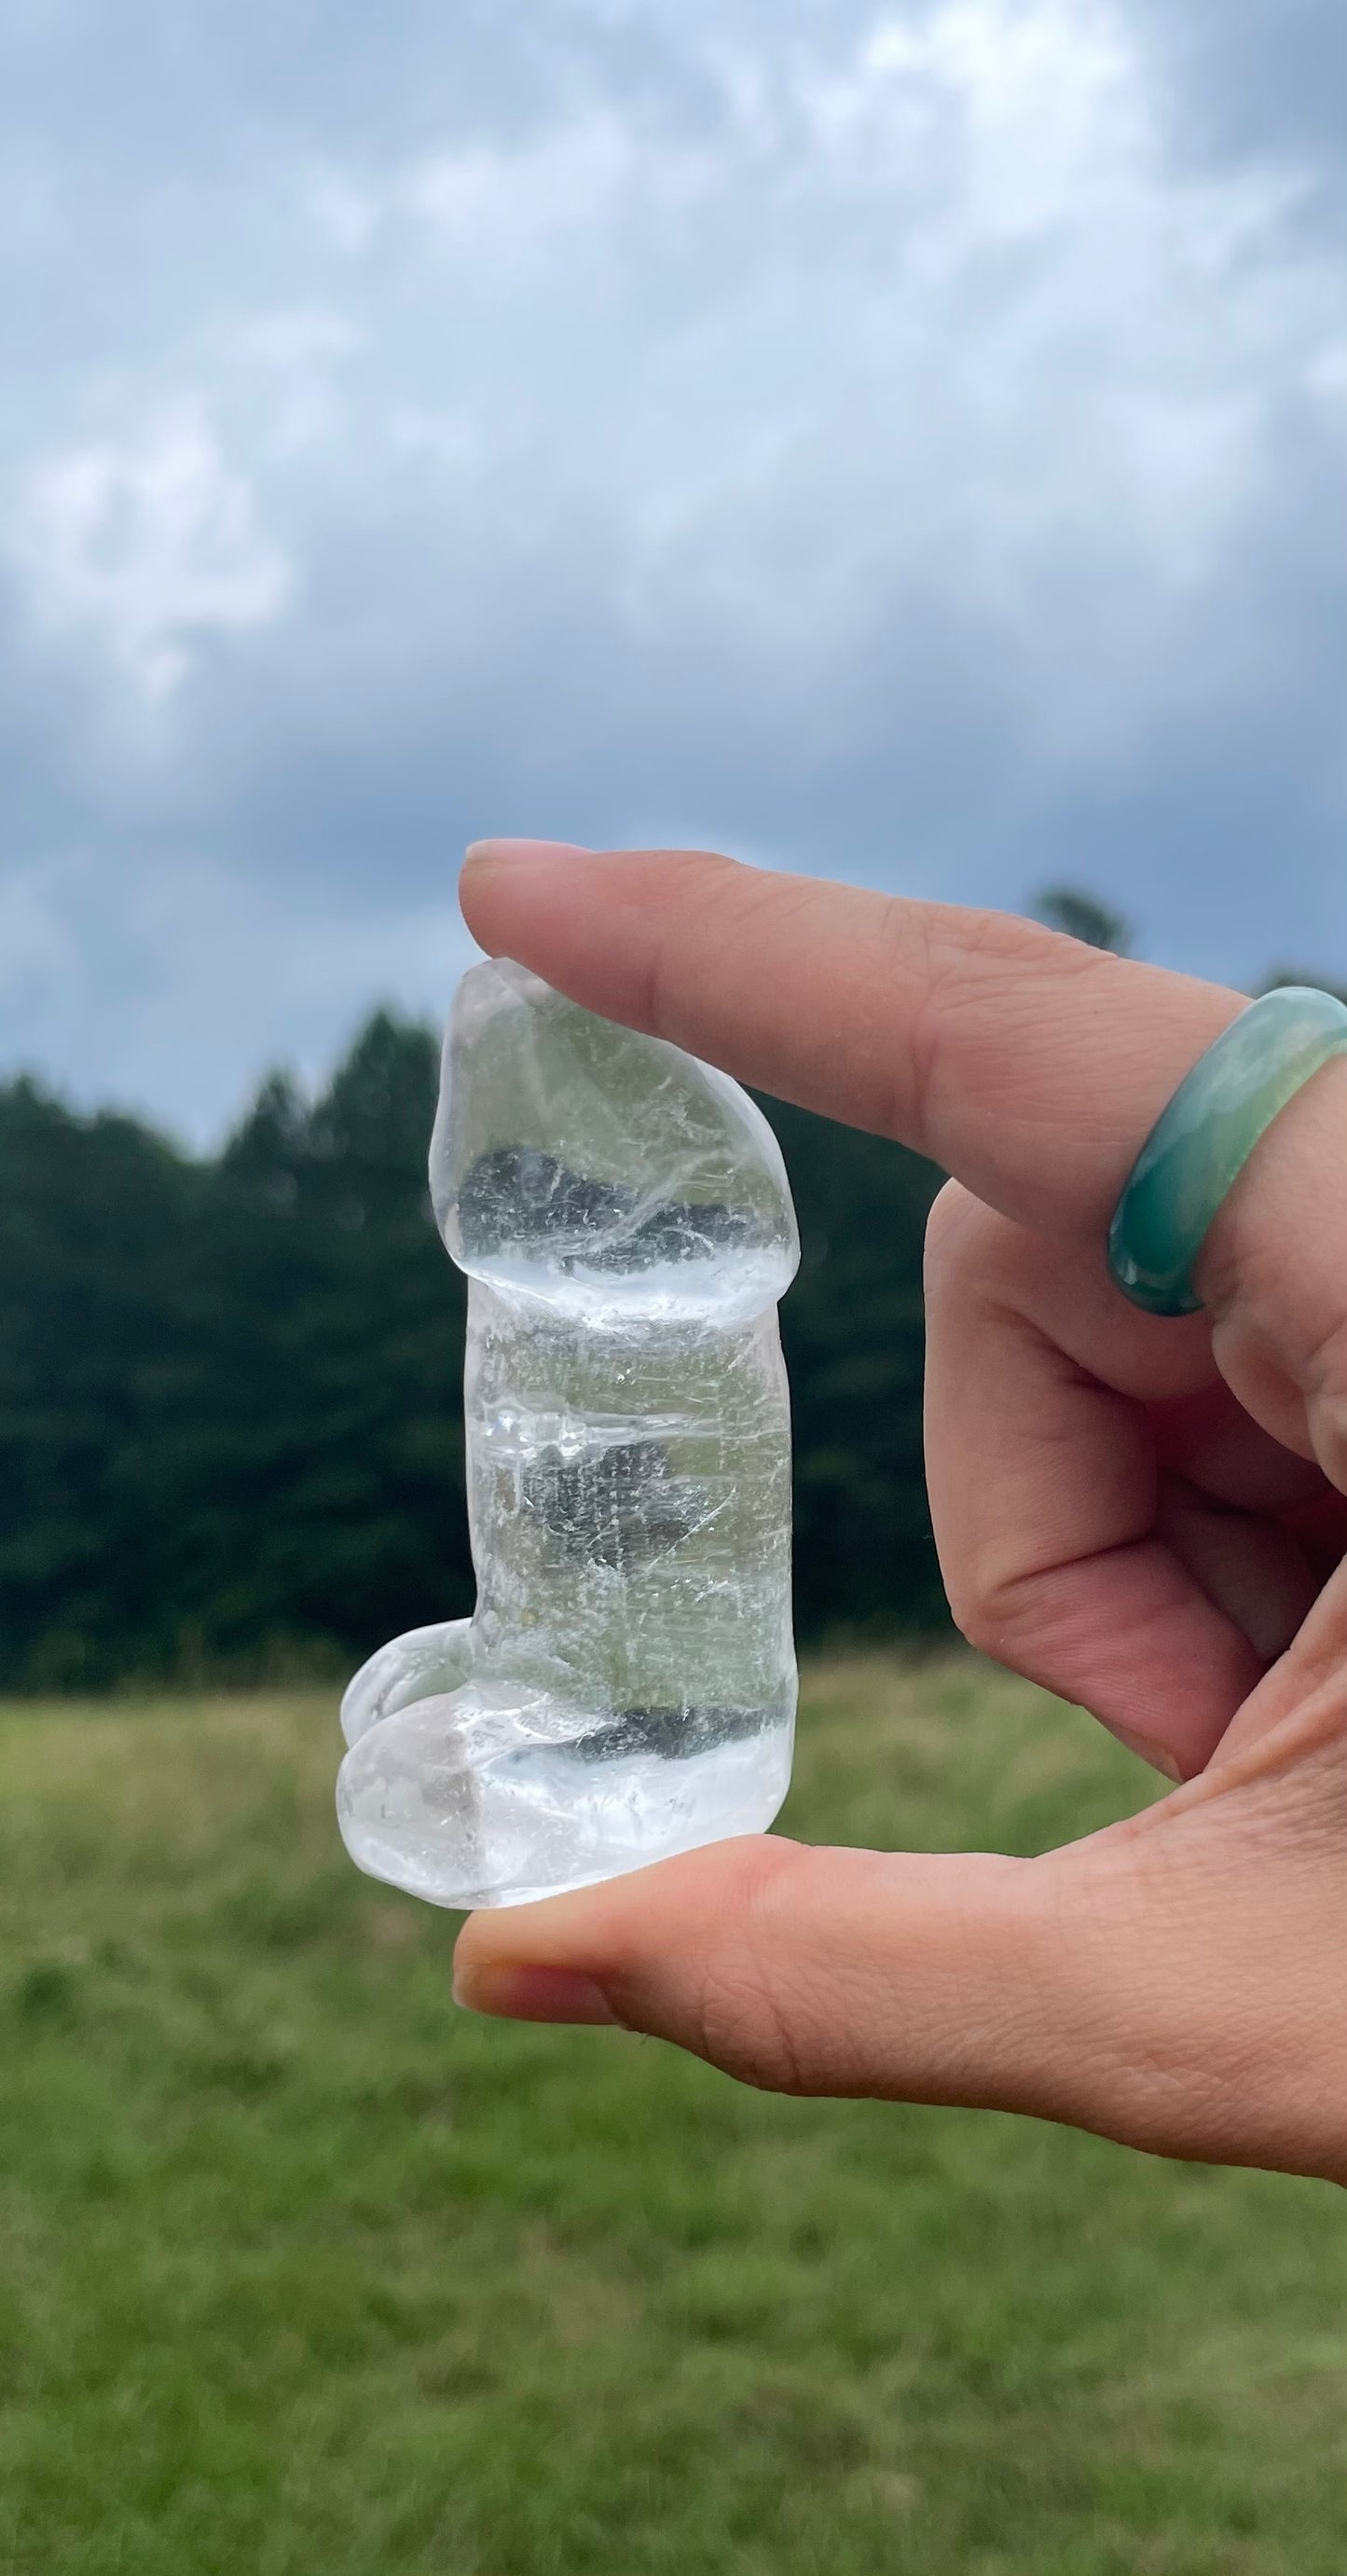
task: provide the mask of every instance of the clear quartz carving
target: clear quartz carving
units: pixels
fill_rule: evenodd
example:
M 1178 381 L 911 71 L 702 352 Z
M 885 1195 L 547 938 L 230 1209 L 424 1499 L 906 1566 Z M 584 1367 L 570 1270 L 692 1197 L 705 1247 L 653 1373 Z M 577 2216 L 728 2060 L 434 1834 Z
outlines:
M 418 1629 L 378 1651 L 349 1685 L 341 1712 L 349 1747 L 337 1785 L 341 1833 L 360 1868 L 437 1904 L 508 1905 L 598 1880 L 726 1836 L 766 1829 L 788 1788 L 797 1688 L 790 1615 L 790 1411 L 775 1308 L 799 1260 L 795 1220 L 779 1148 L 759 1110 L 729 1078 L 669 1045 L 593 1017 L 511 962 L 493 961 L 463 978 L 450 1027 L 431 1160 L 432 1197 L 446 1246 L 469 1278 L 465 1403 L 469 1524 L 480 1595 L 473 1619 Z

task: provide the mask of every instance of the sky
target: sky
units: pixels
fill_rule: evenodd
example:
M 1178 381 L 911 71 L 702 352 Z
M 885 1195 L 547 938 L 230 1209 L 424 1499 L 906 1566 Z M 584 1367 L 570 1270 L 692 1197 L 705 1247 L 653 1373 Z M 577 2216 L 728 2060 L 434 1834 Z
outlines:
M 1347 976 L 1343 683 L 1347 620 L 1347 195 L 1340 136 L 1347 20 L 1337 0 L 379 0 L 0 0 L 0 1068 L 33 1068 L 79 1103 L 116 1101 L 208 1146 L 273 1063 L 317 1081 L 379 1000 L 441 1018 L 471 950 L 453 899 L 463 844 L 491 832 L 609 844 L 697 844 L 909 894 L 1022 909 L 1052 882 L 1091 889 L 1134 921 L 1143 954 L 1246 986 L 1275 964 Z

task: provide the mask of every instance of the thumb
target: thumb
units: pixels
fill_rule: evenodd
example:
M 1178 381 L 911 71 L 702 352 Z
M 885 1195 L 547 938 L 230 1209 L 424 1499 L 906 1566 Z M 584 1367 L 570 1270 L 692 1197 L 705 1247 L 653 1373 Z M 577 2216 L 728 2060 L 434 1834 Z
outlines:
M 457 1944 L 455 1994 L 469 2008 L 526 2020 L 614 2022 L 675 2041 L 741 2079 L 769 2089 L 1017 2110 L 1073 2124 L 1155 2152 L 1347 2178 L 1342 2106 L 1347 2053 L 1338 2008 L 1347 1949 L 1347 1891 L 1340 1865 L 1347 1773 L 1342 1677 L 1336 1674 L 1258 1743 L 1128 1821 L 1036 1859 L 821 1849 L 764 1836 L 722 1843 L 571 1895 L 469 1917 Z
M 1064 1949 L 1050 1863 L 984 1855 L 897 1855 L 802 1846 L 773 1836 L 720 1843 L 573 1894 L 469 1918 L 455 1957 L 455 1998 L 469 2009 L 525 2020 L 614 2022 L 677 2042 L 742 2080 L 774 2090 L 1014 2107 L 1080 2119 L 1059 1961 Z

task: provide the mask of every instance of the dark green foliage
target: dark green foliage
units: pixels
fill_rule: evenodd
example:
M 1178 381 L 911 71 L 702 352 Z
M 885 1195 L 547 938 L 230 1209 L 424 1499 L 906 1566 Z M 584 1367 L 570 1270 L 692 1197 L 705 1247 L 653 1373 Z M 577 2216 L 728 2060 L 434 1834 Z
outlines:
M 186 1429 L 182 1408 L 184 1366 L 191 1346 L 191 1242 L 210 1216 L 206 1178 L 130 1120 L 106 1116 L 78 1122 L 23 1080 L 0 1092 L 0 1631 L 7 1669 L 30 1682 L 98 1680 L 149 1639 L 163 1616 L 157 1596 L 173 1544 L 173 1446 Z M 207 1393 L 198 1367 L 194 1397 Z
M 326 1095 L 312 1110 L 273 1080 L 218 1163 L 194 1163 L 125 1118 L 77 1119 L 22 1081 L 0 1095 L 0 1667 L 15 1685 L 60 1686 L 198 1668 L 239 1673 L 288 1662 L 343 1661 L 380 1635 L 470 1602 L 471 1580 L 461 1502 L 461 1286 L 431 1226 L 423 1172 L 436 1069 L 430 1036 L 377 1017 Z
M 800 1219 L 802 1254 L 800 1273 L 782 1308 L 782 1330 L 791 1382 L 795 1438 L 797 1622 L 806 1637 L 837 1630 L 937 1628 L 948 1624 L 925 1501 L 921 1425 L 923 1352 L 921 1268 L 926 1217 L 941 1176 L 931 1166 L 887 1140 L 859 1133 L 785 1104 L 764 1101 L 785 1153 Z
M 1328 993 L 1347 1004 L 1347 984 L 1332 981 L 1307 969 L 1282 966 L 1271 971 L 1257 988 L 1260 994 L 1293 986 L 1305 986 Z
M 321 1662 L 345 1667 L 398 1629 L 469 1608 L 473 1591 L 462 1496 L 461 1372 L 464 1288 L 431 1223 L 425 1168 L 436 1081 L 435 1043 L 427 1030 L 377 1014 L 316 1104 L 273 1076 L 217 1161 L 195 1161 L 126 1117 L 77 1118 L 24 1079 L 0 1089 L 0 1675 L 11 1688 L 94 1686 L 153 1675 L 248 1674 Z M 935 1175 L 897 1147 L 771 1103 L 800 1205 L 805 1259 L 783 1315 L 798 1436 L 799 1602 L 802 1630 L 933 1625 L 942 1613 L 920 1477 L 920 1241 Z

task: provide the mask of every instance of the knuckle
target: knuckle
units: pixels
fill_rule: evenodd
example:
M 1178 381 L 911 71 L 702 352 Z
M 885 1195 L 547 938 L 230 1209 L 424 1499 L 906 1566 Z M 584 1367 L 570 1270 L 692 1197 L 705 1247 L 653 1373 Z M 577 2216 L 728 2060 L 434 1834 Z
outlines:
M 1316 1460 L 1331 1483 L 1341 1492 L 1347 1492 L 1347 1317 L 1339 1317 L 1320 1337 L 1303 1375 L 1307 1391 L 1307 1419 Z
M 1077 986 L 1131 976 L 1137 971 L 1110 953 L 1086 947 L 1027 918 L 982 908 L 948 914 L 943 907 L 925 907 L 915 915 L 908 906 L 894 905 L 890 936 L 908 1008 L 904 1088 L 908 1109 L 915 1109 L 922 1131 L 929 1132 L 941 1099 L 971 1056 L 992 1072 L 1004 1059 L 1009 1014 L 1017 1013 L 1026 1029 L 1041 1016 L 1045 999 Z
M 984 1282 L 995 1257 L 994 1247 L 1005 1222 L 957 1181 L 947 1181 L 938 1194 L 928 1214 L 924 1248 L 924 1284 L 928 1297 L 944 1305 Z
M 925 1258 L 928 1277 L 960 1257 L 960 1251 L 978 1205 L 972 1194 L 959 1182 L 951 1179 L 946 1181 L 937 1194 L 928 1213 L 925 1236 Z
M 724 913 L 734 902 L 736 880 L 743 872 L 719 853 L 692 849 L 671 849 L 657 853 L 647 883 L 661 887 L 670 900 L 652 910 L 649 923 L 650 936 L 639 1000 L 640 1024 L 659 1036 L 675 1037 L 680 1024 L 678 994 L 680 982 L 679 925 L 712 912 Z
M 1008 1574 L 976 1559 L 946 1584 L 952 1616 L 959 1633 L 974 1650 L 1000 1662 L 1013 1662 L 1027 1635 L 1037 1635 L 1043 1623 L 1045 1585 L 1050 1578 L 1037 1571 Z
M 1022 1227 L 984 1203 L 957 1181 L 946 1182 L 929 1211 L 925 1240 L 924 1270 L 927 1294 L 945 1305 L 954 1301 L 999 1307 L 1021 1304 L 1032 1277 L 1032 1265 L 1043 1259 L 1039 1242 Z
M 787 2093 L 809 2092 L 808 2052 L 798 2022 L 799 1994 L 791 1974 L 783 1928 L 796 1911 L 795 1890 L 814 1857 L 807 1849 L 773 1838 L 746 1844 L 726 1898 L 727 1931 L 705 1963 L 697 2001 L 697 2046 L 701 2054 L 724 2071 L 759 2089 Z
M 758 2089 L 786 2093 L 805 2091 L 794 2041 L 763 1963 L 741 1952 L 733 1960 L 717 1962 L 707 1975 L 700 2003 L 700 2053 L 723 2071 Z
M 972 1581 L 947 1579 L 949 1606 L 956 1629 L 968 1645 L 978 1653 L 998 1658 L 1005 1642 L 1005 1625 L 995 1598 L 991 1593 L 980 1591 Z

